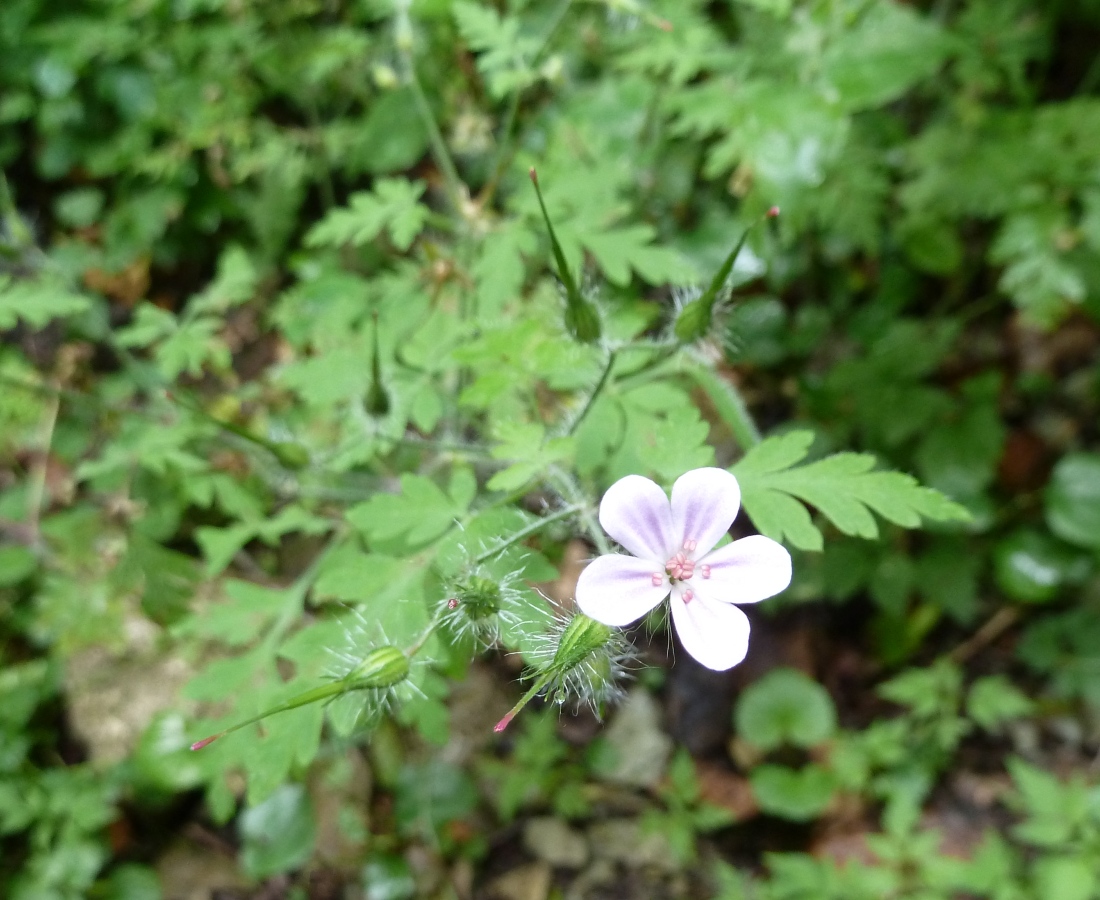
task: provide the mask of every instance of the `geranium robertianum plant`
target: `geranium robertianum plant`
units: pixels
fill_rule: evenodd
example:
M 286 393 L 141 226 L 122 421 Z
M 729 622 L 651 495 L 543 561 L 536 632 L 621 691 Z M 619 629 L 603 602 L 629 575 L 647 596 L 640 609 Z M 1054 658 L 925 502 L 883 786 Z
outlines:
M 807 450 L 788 436 L 762 441 L 733 385 L 713 371 L 697 344 L 707 341 L 730 298 L 730 275 L 753 226 L 744 231 L 704 291 L 682 302 L 674 319 L 655 335 L 611 338 L 597 294 L 580 288 L 551 220 L 535 170 L 529 172 L 562 287 L 562 328 L 578 348 L 595 348 L 601 367 L 573 409 L 566 409 L 557 422 L 529 424 L 520 438 L 505 439 L 490 453 L 507 464 L 484 484 L 486 510 L 517 503 L 538 490 L 553 497 L 544 514 L 516 530 L 464 538 L 461 520 L 443 580 L 446 589 L 429 602 L 430 618 L 406 645 L 383 643 L 341 653 L 343 667 L 323 681 L 192 744 L 193 751 L 276 714 L 339 700 L 345 709 L 361 703 L 366 716 L 351 712 L 350 722 L 360 724 L 393 707 L 400 688 L 423 694 L 412 680 L 411 662 L 499 647 L 519 649 L 528 662 L 529 689 L 495 728 L 501 732 L 533 697 L 547 694 L 557 703 L 588 703 L 598 715 L 620 692 L 632 646 L 622 630 L 670 596 L 671 619 L 684 649 L 707 668 L 725 671 L 743 660 L 748 650 L 749 620 L 735 604 L 752 604 L 782 592 L 792 581 L 791 554 L 775 538 L 786 536 L 797 546 L 813 546 L 815 532 L 802 502 L 812 502 L 840 530 L 866 529 L 870 508 L 899 525 L 915 526 L 922 515 L 934 519 L 963 519 L 963 509 L 904 475 L 868 471 L 873 461 L 849 454 L 794 469 Z M 573 446 L 606 395 L 642 377 L 650 386 L 678 379 L 685 369 L 709 396 L 747 453 L 741 463 L 751 512 L 763 533 L 720 546 L 740 508 L 743 488 L 731 471 L 707 465 L 680 473 L 672 486 L 671 504 L 659 484 L 640 474 L 629 474 L 610 485 L 597 509 L 590 482 L 570 467 Z M 574 599 L 552 617 L 535 614 L 522 596 L 523 565 L 506 572 L 492 564 L 549 527 L 567 527 L 603 553 L 582 571 Z M 377 417 L 391 408 L 383 387 L 376 315 L 372 332 L 372 363 L 368 407 Z M 631 555 L 612 554 L 600 526 Z M 757 222 L 779 215 L 774 206 Z M 416 520 L 415 505 L 405 513 Z M 433 533 L 449 532 L 443 523 Z

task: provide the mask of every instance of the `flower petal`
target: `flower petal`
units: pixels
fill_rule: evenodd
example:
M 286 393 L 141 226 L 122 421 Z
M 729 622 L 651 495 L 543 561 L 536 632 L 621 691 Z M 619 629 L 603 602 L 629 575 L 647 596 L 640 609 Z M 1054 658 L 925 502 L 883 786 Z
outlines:
M 709 554 L 696 565 L 694 575 L 690 583 L 691 588 L 711 600 L 740 604 L 756 603 L 781 592 L 789 586 L 792 576 L 791 555 L 782 545 L 771 539 L 758 535 L 737 540 Z M 704 572 L 709 572 L 709 578 L 702 578 Z
M 748 619 L 740 609 L 733 605 L 716 602 L 695 593 L 690 602 L 685 603 L 682 596 L 687 586 L 677 585 L 673 591 L 671 603 L 672 620 L 684 649 L 705 667 L 718 671 L 724 671 L 740 663 L 747 654 L 750 625 Z
M 663 490 L 653 481 L 638 475 L 628 475 L 611 486 L 604 495 L 600 506 L 599 517 L 601 525 L 610 536 L 635 556 L 660 563 L 659 569 L 675 551 L 670 549 L 675 541 L 669 502 Z
M 662 568 L 654 566 L 652 562 L 628 556 L 611 554 L 598 557 L 581 572 L 575 594 L 577 605 L 584 614 L 606 625 L 620 627 L 634 622 L 659 604 L 670 591 L 670 584 Z M 655 586 L 652 575 L 660 574 L 661 581 Z
M 740 503 L 740 490 L 736 478 L 726 470 L 710 467 L 692 470 L 681 476 L 673 485 L 671 506 L 675 549 L 680 549 L 682 542 L 692 540 L 696 541 L 695 560 L 707 553 L 728 530 L 737 514 Z

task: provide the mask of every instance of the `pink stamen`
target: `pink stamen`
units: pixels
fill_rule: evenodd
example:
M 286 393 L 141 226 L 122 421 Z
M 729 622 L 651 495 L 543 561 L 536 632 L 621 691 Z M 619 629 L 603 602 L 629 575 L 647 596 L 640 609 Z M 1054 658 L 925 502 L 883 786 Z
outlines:
M 453 610 L 457 608 L 459 604 L 458 598 L 452 598 L 447 601 L 447 607 L 449 610 Z
M 701 573 L 703 579 L 709 579 L 711 576 L 711 566 L 706 564 L 701 566 Z
M 697 545 L 697 541 L 690 539 L 684 541 L 683 549 L 688 552 L 692 552 L 696 549 Z
M 654 572 L 651 576 L 651 582 L 654 587 L 660 587 L 662 584 L 664 579 L 662 574 L 658 572 Z
M 685 604 L 685 605 L 691 602 L 694 598 L 693 591 L 689 590 L 685 590 L 683 593 L 682 598 Z
M 695 561 L 686 558 L 684 552 L 679 552 L 666 563 L 666 570 L 672 579 L 677 580 L 686 580 L 691 578 L 694 573 Z

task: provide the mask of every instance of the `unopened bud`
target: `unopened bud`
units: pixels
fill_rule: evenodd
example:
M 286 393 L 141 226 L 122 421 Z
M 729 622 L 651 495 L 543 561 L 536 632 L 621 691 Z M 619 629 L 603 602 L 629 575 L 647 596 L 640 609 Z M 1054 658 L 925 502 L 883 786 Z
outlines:
M 502 593 L 499 583 L 489 578 L 478 575 L 469 575 L 455 584 L 454 589 L 455 596 L 453 608 L 448 602 L 448 607 L 452 609 L 461 607 L 465 614 L 474 620 L 485 619 L 499 612 L 501 607 Z
M 309 451 L 303 445 L 293 442 L 283 442 L 270 445 L 270 449 L 282 465 L 289 469 L 297 471 L 309 465 L 310 461 Z
M 374 317 L 372 366 L 371 364 L 371 381 L 364 402 L 365 407 L 368 413 L 374 416 L 385 416 L 390 410 L 391 406 L 388 394 L 383 384 L 380 356 L 379 337 L 379 325 L 377 312 L 375 312 Z
M 573 338 L 582 343 L 593 343 L 599 340 L 601 335 L 601 323 L 595 306 L 582 295 L 569 269 L 563 250 L 557 237 L 544 202 L 536 170 L 532 167 L 529 171 L 529 176 L 534 186 L 539 205 L 551 242 L 551 248 L 557 266 L 559 278 L 565 290 L 566 307 L 564 321 L 566 329 Z
M 364 659 L 344 677 L 343 682 L 354 690 L 370 688 L 380 689 L 387 688 L 399 683 L 407 678 L 410 670 L 408 658 L 400 648 L 387 644 L 368 653 Z
M 696 300 L 684 307 L 677 318 L 673 328 L 675 336 L 684 343 L 689 343 L 705 336 L 711 326 L 715 308 L 724 287 L 733 269 L 734 264 L 753 228 L 764 219 L 778 214 L 778 207 L 772 207 L 765 215 L 746 228 L 739 240 L 726 258 L 704 293 Z
M 594 652 L 605 646 L 611 638 L 612 632 L 609 627 L 582 614 L 578 614 L 569 622 L 561 636 L 557 649 L 549 667 L 563 673 L 574 668 L 582 663 Z

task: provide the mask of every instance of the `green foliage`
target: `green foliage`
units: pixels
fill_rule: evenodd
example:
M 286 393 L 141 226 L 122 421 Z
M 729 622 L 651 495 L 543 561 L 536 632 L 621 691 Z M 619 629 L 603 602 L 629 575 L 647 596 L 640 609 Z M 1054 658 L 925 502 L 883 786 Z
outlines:
M 740 735 L 764 752 L 787 744 L 804 748 L 810 748 L 829 739 L 836 726 L 836 711 L 830 696 L 817 682 L 796 670 L 788 669 L 776 669 L 752 685 L 739 697 L 735 711 L 735 724 Z
M 437 892 L 441 860 L 485 853 L 484 835 L 540 810 L 583 822 L 620 802 L 665 836 L 681 865 L 718 854 L 701 846 L 731 821 L 683 751 L 656 792 L 610 799 L 588 782 L 600 743 L 581 750 L 557 736 L 554 711 L 523 713 L 505 742 L 486 749 L 455 728 L 447 692 L 482 650 L 544 662 L 556 652 L 549 583 L 568 587 L 571 561 L 607 547 L 596 513 L 602 491 L 627 473 L 669 484 L 693 467 L 725 465 L 739 477 L 746 515 L 737 520 L 798 550 L 790 598 L 754 611 L 782 645 L 808 622 L 817 680 L 783 668 L 745 686 L 736 705 L 734 754 L 762 811 L 830 834 L 843 810 L 858 809 L 870 829 L 864 862 L 838 865 L 824 853 L 764 853 L 744 875 L 721 869 L 720 896 L 774 900 L 1093 898 L 1100 862 L 1089 737 L 1100 695 L 1097 586 L 1100 540 L 1096 322 L 1100 317 L 1100 193 L 1096 186 L 1097 70 L 1084 48 L 1099 24 L 1095 5 L 982 0 L 928 5 L 889 0 L 599 0 L 595 2 L 233 3 L 193 0 L 61 4 L 8 0 L 0 5 L 0 682 L 0 895 L 17 899 L 168 897 L 155 872 L 159 844 L 116 842 L 202 790 L 204 817 L 236 834 L 243 874 L 296 896 L 331 867 L 371 898 Z M 941 852 L 937 807 L 969 766 L 1011 774 L 1015 786 L 965 860 Z M 367 753 L 374 787 L 334 802 L 326 767 Z M 364 833 L 344 859 L 332 834 Z M 89 719 L 113 730 L 115 746 L 86 731 Z M 341 682 L 373 660 L 369 686 Z M 476 606 L 479 627 L 451 627 Z
M 697 837 L 731 824 L 733 817 L 727 810 L 702 800 L 690 754 L 682 749 L 673 756 L 669 766 L 666 783 L 661 792 L 665 810 L 652 810 L 643 820 L 643 826 L 649 831 L 662 834 L 668 842 L 672 855 L 682 863 L 692 863 L 697 857 Z
M 407 250 L 423 228 L 429 212 L 428 208 L 418 202 L 425 189 L 424 183 L 391 178 L 379 180 L 373 191 L 353 194 L 350 198 L 349 209 L 334 209 L 307 233 L 304 243 L 311 247 L 337 247 L 347 244 L 358 246 L 369 243 L 386 229 L 397 249 Z
M 752 449 L 732 470 L 742 484 L 742 498 L 747 512 L 761 532 L 776 539 L 788 540 L 801 549 L 820 550 L 824 544 L 821 530 L 814 525 L 805 504 L 813 505 L 842 533 L 870 539 L 878 538 L 879 530 L 872 511 L 895 524 L 911 528 L 919 526 L 923 518 L 934 521 L 965 521 L 970 517 L 965 509 L 934 490 L 920 486 L 913 477 L 897 472 L 873 471 L 877 460 L 869 454 L 841 453 L 802 465 L 797 465 L 808 455 L 815 436 L 809 431 L 796 431 L 766 440 Z

